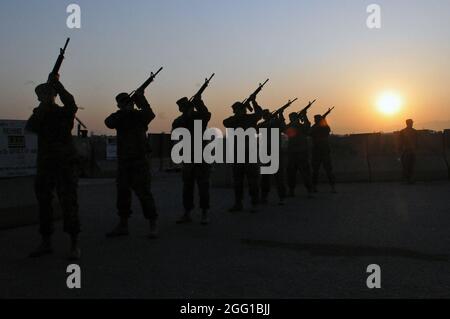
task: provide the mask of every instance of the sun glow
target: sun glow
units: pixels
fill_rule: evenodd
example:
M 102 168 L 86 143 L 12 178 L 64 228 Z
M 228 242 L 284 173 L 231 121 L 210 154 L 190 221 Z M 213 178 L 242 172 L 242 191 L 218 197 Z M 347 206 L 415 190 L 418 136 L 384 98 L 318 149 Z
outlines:
M 393 115 L 397 114 L 400 110 L 402 106 L 403 102 L 401 96 L 393 92 L 383 92 L 379 97 L 377 101 L 377 107 L 380 112 L 386 115 Z

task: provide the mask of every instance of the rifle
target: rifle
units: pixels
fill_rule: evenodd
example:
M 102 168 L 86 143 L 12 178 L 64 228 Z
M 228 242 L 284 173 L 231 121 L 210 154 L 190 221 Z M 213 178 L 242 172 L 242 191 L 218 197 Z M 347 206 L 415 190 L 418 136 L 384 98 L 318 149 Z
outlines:
M 334 107 L 330 108 L 329 109 L 324 115 L 323 113 L 322 117 L 323 119 L 327 119 L 325 118 L 336 108 Z
M 201 96 L 208 86 L 210 82 L 215 75 L 215 73 L 213 73 L 210 78 L 205 80 L 205 82 L 199 90 L 190 100 L 191 102 L 193 101 L 195 97 Z
M 299 112 L 298 111 L 298 115 L 300 115 L 306 113 L 309 109 L 316 101 L 316 98 L 314 101 L 310 102 L 309 103 L 306 107 Z
M 60 53 L 55 64 L 51 73 L 51 74 L 55 74 L 53 75 L 59 74 L 59 71 L 61 67 L 62 63 L 64 59 L 65 52 L 70 41 L 70 37 L 69 39 L 68 37 L 63 48 L 60 48 Z
M 142 91 L 142 92 L 153 82 L 155 78 L 163 69 L 163 67 L 162 67 L 155 73 L 151 72 L 151 74 L 149 78 L 136 90 L 132 91 L 129 95 L 130 99 L 132 99 L 136 93 L 138 91 Z
M 293 99 L 295 100 L 290 100 L 283 106 L 277 110 L 273 112 L 272 112 L 271 116 L 273 117 L 277 115 L 282 113 L 288 108 L 296 101 L 299 99 L 297 98 Z
M 269 80 L 268 78 L 264 83 L 260 83 L 258 88 L 257 88 L 255 92 L 250 95 L 249 98 L 245 99 L 242 103 L 251 111 L 253 111 L 253 109 L 248 102 L 251 100 L 255 99 L 258 94 L 260 93 L 263 88 L 267 83 Z

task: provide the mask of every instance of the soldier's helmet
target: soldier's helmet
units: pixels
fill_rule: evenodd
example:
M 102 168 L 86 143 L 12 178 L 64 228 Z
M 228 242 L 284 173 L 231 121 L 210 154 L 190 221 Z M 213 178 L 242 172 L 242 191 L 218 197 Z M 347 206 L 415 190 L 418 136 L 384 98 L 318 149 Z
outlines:
M 263 112 L 263 119 L 265 120 L 269 120 L 271 117 L 271 113 L 268 109 L 264 109 Z
M 241 102 L 235 102 L 232 106 L 232 108 L 235 113 L 240 110 L 244 110 L 243 109 L 245 110 L 245 105 Z
M 180 112 L 184 112 L 190 108 L 194 107 L 193 106 L 193 105 L 189 100 L 187 97 L 183 97 L 176 102 L 179 108 Z
M 35 92 L 38 97 L 46 96 L 51 95 L 55 96 L 57 95 L 55 90 L 54 90 L 52 86 L 46 83 L 44 83 L 39 85 L 35 88 Z
M 125 105 L 131 102 L 131 101 L 130 97 L 128 93 L 121 93 L 116 96 L 116 101 L 119 107 L 120 108 Z
M 293 112 L 289 114 L 289 119 L 292 121 L 296 121 L 298 118 L 298 113 L 294 112 Z
M 323 116 L 319 114 L 318 114 L 314 116 L 314 119 L 316 123 L 318 123 L 322 121 L 323 120 Z

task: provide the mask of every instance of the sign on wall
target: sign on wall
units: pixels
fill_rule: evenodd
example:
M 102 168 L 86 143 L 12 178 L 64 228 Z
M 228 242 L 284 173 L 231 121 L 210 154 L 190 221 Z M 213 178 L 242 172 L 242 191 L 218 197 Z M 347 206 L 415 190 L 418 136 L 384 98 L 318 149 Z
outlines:
M 107 161 L 108 160 L 116 160 L 117 158 L 117 138 L 115 137 L 107 137 L 106 154 Z
M 37 136 L 25 130 L 26 121 L 20 120 L 0 120 L 0 178 L 27 176 L 35 175 L 36 171 L 37 141 Z

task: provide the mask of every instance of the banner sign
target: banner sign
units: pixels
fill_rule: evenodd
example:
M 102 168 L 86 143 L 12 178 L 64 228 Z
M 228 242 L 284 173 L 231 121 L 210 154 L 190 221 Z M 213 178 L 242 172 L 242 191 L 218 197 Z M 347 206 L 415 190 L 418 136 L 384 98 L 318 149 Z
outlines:
M 25 131 L 26 121 L 20 120 L 0 120 L 0 178 L 10 177 L 31 176 L 36 174 L 37 138 L 35 134 Z

